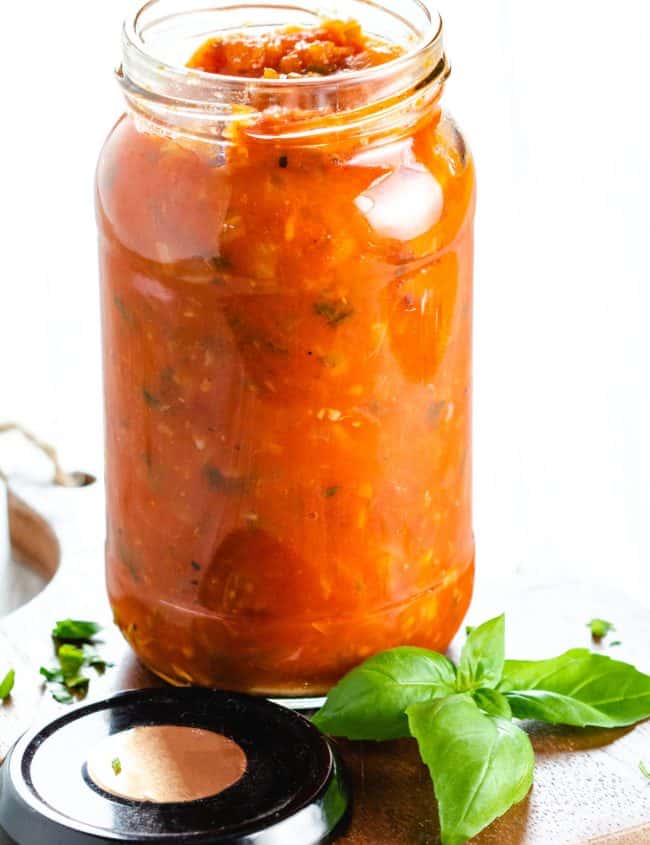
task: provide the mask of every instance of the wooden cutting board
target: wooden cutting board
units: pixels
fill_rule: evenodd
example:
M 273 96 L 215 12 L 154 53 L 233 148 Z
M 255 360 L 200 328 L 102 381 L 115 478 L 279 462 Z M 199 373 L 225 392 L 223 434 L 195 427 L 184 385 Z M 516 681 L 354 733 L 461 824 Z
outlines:
M 90 697 L 102 697 L 120 689 L 159 685 L 159 681 L 137 664 L 112 625 L 103 587 L 103 497 L 98 486 L 74 490 L 23 487 L 18 491 L 36 510 L 12 496 L 12 539 L 17 556 L 44 573 L 57 572 L 49 587 L 30 603 L 0 621 L 0 672 L 11 665 L 17 669 L 17 683 L 12 700 L 0 708 L 0 760 L 20 734 L 36 720 L 52 718 L 61 709 L 39 686 L 38 667 L 53 660 L 49 635 L 54 620 L 68 616 L 106 620 L 105 654 L 118 665 L 91 683 Z M 632 729 L 616 731 L 563 729 L 527 724 L 536 752 L 535 786 L 528 798 L 472 841 L 478 845 L 575 845 L 592 842 L 608 845 L 648 845 L 650 841 L 650 783 L 638 770 L 641 759 L 650 765 L 650 722 Z M 477 623 L 506 610 L 508 628 L 507 654 L 515 659 L 552 657 L 572 647 L 591 645 L 585 622 L 596 615 L 615 621 L 622 646 L 603 650 L 650 673 L 650 612 L 624 595 L 591 584 L 569 582 L 561 584 L 519 582 L 482 587 L 481 580 L 468 622 Z M 340 743 L 354 789 L 354 807 L 350 823 L 337 841 L 351 845 L 439 845 L 436 809 L 429 777 L 411 741 L 381 744 Z M 452 650 L 457 654 L 462 634 Z M 490 562 L 480 561 L 484 573 Z

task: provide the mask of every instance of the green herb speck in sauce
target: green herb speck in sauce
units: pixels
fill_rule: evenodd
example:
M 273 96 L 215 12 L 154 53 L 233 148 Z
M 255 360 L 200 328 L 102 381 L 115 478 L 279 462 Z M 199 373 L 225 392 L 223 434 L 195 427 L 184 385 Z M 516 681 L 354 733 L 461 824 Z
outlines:
M 131 312 L 127 308 L 124 302 L 121 297 L 115 295 L 114 299 L 114 303 L 116 308 L 124 320 L 126 322 L 130 324 L 134 323 L 134 318 Z
M 220 255 L 217 255 L 208 260 L 211 267 L 218 271 L 221 271 L 229 269 L 232 267 L 231 261 L 224 256 Z
M 118 776 L 122 773 L 122 767 L 121 762 L 119 758 L 112 759 L 112 768 L 115 775 Z
M 342 299 L 322 299 L 315 303 L 314 310 L 317 315 L 324 318 L 330 326 L 336 326 L 343 322 L 354 314 L 354 309 L 351 308 L 347 300 Z
M 204 467 L 204 474 L 211 488 L 226 493 L 234 494 L 242 492 L 246 490 L 248 484 L 245 478 L 225 475 L 218 467 L 209 464 Z
M 152 393 L 147 389 L 143 387 L 142 394 L 144 399 L 146 403 L 149 407 L 153 409 L 157 409 L 161 407 L 161 400 Z

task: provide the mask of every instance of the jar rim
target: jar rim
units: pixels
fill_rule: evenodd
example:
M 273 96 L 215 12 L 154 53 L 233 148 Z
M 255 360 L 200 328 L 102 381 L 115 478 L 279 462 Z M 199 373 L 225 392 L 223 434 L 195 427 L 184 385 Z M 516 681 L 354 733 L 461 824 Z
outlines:
M 299 91 L 308 96 L 318 97 L 327 91 L 338 91 L 368 85 L 381 88 L 383 84 L 406 82 L 402 87 L 406 90 L 416 84 L 443 82 L 449 71 L 443 45 L 443 23 L 440 13 L 426 0 L 408 0 L 413 10 L 421 15 L 424 25 L 415 43 L 402 55 L 383 64 L 363 69 L 351 70 L 329 76 L 273 78 L 255 78 L 212 73 L 169 61 L 153 54 L 144 36 L 143 18 L 161 5 L 169 4 L 169 0 L 137 0 L 123 23 L 123 62 L 118 71 L 120 82 L 140 94 L 167 101 L 180 101 L 187 105 L 212 104 L 240 101 L 242 91 L 274 95 L 280 98 L 286 93 Z M 209 8 L 194 11 L 231 12 L 237 8 L 251 10 L 264 8 L 312 15 L 317 21 L 329 17 L 325 10 L 305 0 L 301 3 L 288 0 L 260 0 L 256 2 L 234 2 L 212 0 Z M 353 0 L 361 6 L 384 11 L 415 31 L 404 14 L 388 6 L 384 0 Z M 162 23 L 183 12 L 157 19 Z M 241 32 L 245 27 L 235 30 Z

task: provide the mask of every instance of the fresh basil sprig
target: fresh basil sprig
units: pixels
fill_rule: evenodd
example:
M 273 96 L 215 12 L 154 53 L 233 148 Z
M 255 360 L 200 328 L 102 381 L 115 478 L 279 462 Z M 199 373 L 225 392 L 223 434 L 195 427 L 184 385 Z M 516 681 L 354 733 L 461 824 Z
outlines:
M 438 803 L 443 845 L 462 845 L 526 796 L 533 782 L 534 754 L 528 735 L 512 719 L 531 719 L 574 726 L 625 727 L 650 717 L 650 679 L 632 666 L 583 649 L 575 649 L 554 659 L 541 661 L 507 661 L 504 656 L 505 618 L 501 616 L 470 631 L 457 668 L 448 658 L 426 649 L 405 647 L 377 654 L 347 675 L 331 692 L 324 706 L 314 717 L 315 724 L 327 733 L 352 739 L 383 740 L 411 736 L 417 740 L 420 753 L 430 771 Z

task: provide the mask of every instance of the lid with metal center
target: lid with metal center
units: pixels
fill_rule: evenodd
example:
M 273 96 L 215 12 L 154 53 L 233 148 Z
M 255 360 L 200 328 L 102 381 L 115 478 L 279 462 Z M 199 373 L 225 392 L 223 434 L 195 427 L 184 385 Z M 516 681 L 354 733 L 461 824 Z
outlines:
M 192 689 L 154 689 L 122 693 L 108 700 L 79 707 L 19 740 L 0 770 L 0 844 L 97 845 L 120 843 L 198 843 L 220 845 L 318 845 L 326 841 L 346 814 L 348 797 L 340 763 L 329 741 L 304 717 L 265 700 L 219 691 Z

